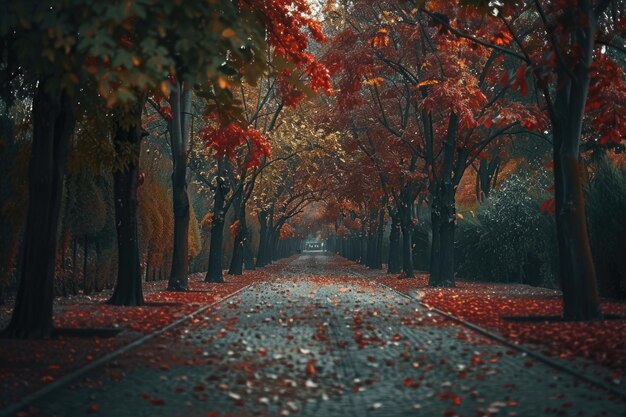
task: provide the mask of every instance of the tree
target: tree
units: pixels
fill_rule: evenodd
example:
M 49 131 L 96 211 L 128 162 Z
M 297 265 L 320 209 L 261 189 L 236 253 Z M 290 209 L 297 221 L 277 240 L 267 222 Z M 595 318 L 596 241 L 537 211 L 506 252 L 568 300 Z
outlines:
M 498 6 L 487 17 L 495 37 L 486 37 L 482 33 L 459 30 L 450 21 L 423 8 L 422 12 L 429 15 L 454 34 L 517 59 L 518 64 L 512 86 L 524 94 L 528 89 L 527 78 L 531 78 L 540 93 L 552 127 L 556 217 L 561 285 L 563 292 L 563 314 L 567 319 L 581 320 L 597 318 L 600 314 L 596 277 L 587 230 L 581 168 L 579 163 L 581 135 L 586 109 L 613 108 L 596 89 L 589 89 L 590 84 L 602 83 L 600 73 L 592 73 L 596 60 L 608 63 L 610 59 L 602 56 L 601 47 L 614 47 L 612 40 L 619 27 L 623 12 L 619 12 L 621 1 L 566 0 L 557 2 L 537 1 L 527 3 L 520 9 L 510 5 Z M 623 125 L 610 123 L 597 117 L 590 122 L 601 126 L 598 141 L 619 141 L 623 136 Z M 609 81 L 619 92 L 625 78 L 617 76 Z M 502 37 L 514 41 L 509 45 L 501 45 Z M 525 30 L 529 27 L 534 29 L 529 33 Z M 482 12 L 491 11 L 483 7 Z

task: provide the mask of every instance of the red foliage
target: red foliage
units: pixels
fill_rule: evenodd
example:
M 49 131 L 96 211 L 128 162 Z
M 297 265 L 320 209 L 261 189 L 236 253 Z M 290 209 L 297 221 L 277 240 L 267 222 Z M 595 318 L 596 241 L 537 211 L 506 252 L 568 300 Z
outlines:
M 427 276 L 422 275 L 415 279 L 398 280 L 394 277 L 384 277 L 383 282 L 401 291 L 413 294 L 417 291 L 423 292 L 421 299 L 424 303 L 450 313 L 460 318 L 499 333 L 514 342 L 535 345 L 551 355 L 571 359 L 580 357 L 594 361 L 618 372 L 617 379 L 626 369 L 626 344 L 623 337 L 626 332 L 626 321 L 622 320 L 595 322 L 512 322 L 503 320 L 502 316 L 560 316 L 562 312 L 562 302 L 558 291 L 512 284 L 485 284 L 462 282 L 457 282 L 457 288 L 449 289 L 436 289 L 427 287 Z M 622 303 L 604 301 L 601 308 L 605 314 L 626 315 L 626 304 Z
M 245 129 L 235 123 L 230 123 L 215 129 L 211 124 L 207 124 L 201 131 L 201 135 L 205 141 L 209 149 L 215 152 L 217 157 L 221 157 L 226 156 L 232 160 L 236 158 L 237 151 L 241 146 L 245 145 L 248 151 L 246 154 L 244 165 L 247 167 L 254 167 L 259 165 L 262 157 L 271 157 L 270 144 L 257 130 L 252 127 Z

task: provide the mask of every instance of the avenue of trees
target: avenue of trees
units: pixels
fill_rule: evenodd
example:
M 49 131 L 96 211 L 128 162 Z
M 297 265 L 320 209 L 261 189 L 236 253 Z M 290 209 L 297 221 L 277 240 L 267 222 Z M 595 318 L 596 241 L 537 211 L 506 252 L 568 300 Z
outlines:
M 110 304 L 134 306 L 143 304 L 142 262 L 167 274 L 169 290 L 186 290 L 190 244 L 191 206 L 187 188 L 191 139 L 198 136 L 206 149 L 197 168 L 214 197 L 213 214 L 210 224 L 212 239 L 207 280 L 221 281 L 222 241 L 226 207 L 233 203 L 239 224 L 237 247 L 247 232 L 244 213 L 255 181 L 269 163 L 270 141 L 255 125 L 260 122 L 267 133 L 275 127 L 265 124 L 266 112 L 274 112 L 271 124 L 275 125 L 283 107 L 294 107 L 308 92 L 331 92 L 328 72 L 307 49 L 308 42 L 324 40 L 319 23 L 312 18 L 307 1 L 290 2 L 257 0 L 237 2 L 130 2 L 97 3 L 82 0 L 46 1 L 3 2 L 3 16 L 0 22 L 3 118 L 3 148 L 18 169 L 28 165 L 28 176 L 14 182 L 14 195 L 7 194 L 6 200 L 14 203 L 23 186 L 22 203 L 27 206 L 22 230 L 14 230 L 3 246 L 3 264 L 16 263 L 19 285 L 12 319 L 5 333 L 15 337 L 43 337 L 51 335 L 54 285 L 59 255 L 70 241 L 75 254 L 80 245 L 85 266 L 89 256 L 90 239 L 97 233 L 110 236 L 113 231 L 102 228 L 114 224 L 117 272 Z M 158 111 L 166 128 L 157 133 L 168 142 L 172 168 L 171 193 L 163 191 L 164 179 L 157 172 L 149 179 L 141 167 L 142 141 L 154 139 L 145 119 L 150 111 Z M 296 214 L 316 190 L 301 196 L 297 190 L 306 179 L 301 177 L 274 195 L 269 245 L 275 247 L 275 227 Z M 156 234 L 147 242 L 139 242 L 140 225 L 148 237 L 150 229 Z M 256 89 L 259 100 L 247 102 L 245 89 Z M 2 223 L 8 232 L 20 223 L 10 218 Z M 171 203 L 171 214 L 159 207 L 167 196 Z M 76 158 L 75 173 L 68 171 L 68 158 Z M 230 271 L 240 273 L 238 253 Z M 142 197 L 139 191 L 144 185 L 154 193 Z M 147 217 L 138 224 L 143 201 Z M 171 231 L 171 246 L 162 246 Z M 292 165 L 305 165 L 286 156 Z M 9 156 L 11 147 L 22 148 Z M 155 222 L 150 211 L 162 218 Z M 83 291 L 88 291 L 86 273 Z M 61 230 L 66 236 L 63 242 L 59 237 Z M 294 151 L 294 157 L 305 158 Z
M 139 306 L 144 303 L 142 282 L 160 280 L 169 291 L 188 291 L 190 272 L 203 272 L 206 282 L 223 283 L 224 268 L 234 276 L 294 253 L 308 234 L 327 238 L 330 249 L 368 267 L 411 278 L 419 271 L 428 271 L 430 286 L 453 287 L 456 277 L 560 286 L 566 319 L 583 320 L 600 318 L 599 295 L 624 296 L 626 271 L 623 257 L 626 199 L 623 151 L 626 132 L 626 6 L 623 0 L 445 1 L 289 0 L 92 2 L 85 0 L 1 2 L 0 33 L 0 301 L 15 292 L 15 307 L 4 336 L 20 338 L 50 337 L 54 296 L 111 289 L 111 305 Z
M 321 61 L 331 69 L 337 92 L 332 104 L 337 110 L 328 121 L 333 131 L 342 131 L 343 144 L 353 157 L 344 164 L 344 187 L 327 208 L 333 234 L 342 237 L 334 250 L 372 267 L 380 267 L 381 230 L 389 226 L 388 271 L 412 278 L 416 266 L 429 271 L 429 285 L 453 287 L 458 266 L 454 255 L 462 255 L 465 265 L 486 259 L 509 259 L 494 245 L 489 253 L 471 252 L 492 224 L 474 232 L 473 239 L 457 236 L 458 225 L 473 221 L 458 210 L 457 200 L 464 181 L 474 177 L 478 216 L 487 211 L 502 169 L 523 162 L 527 176 L 544 176 L 541 161 L 554 175 L 544 189 L 534 190 L 536 213 L 554 217 L 554 223 L 538 220 L 535 238 L 546 238 L 545 247 L 554 249 L 552 270 L 559 275 L 566 319 L 588 319 L 600 316 L 597 277 L 588 228 L 589 219 L 618 246 L 596 245 L 595 259 L 610 260 L 610 273 L 605 264 L 602 279 L 613 281 L 613 296 L 624 290 L 624 264 L 615 254 L 623 244 L 623 217 L 617 209 L 624 206 L 623 173 L 604 166 L 606 159 L 623 151 L 626 80 L 624 73 L 625 3 L 618 1 L 560 1 L 500 2 L 409 1 L 403 2 L 334 1 L 327 5 L 327 17 L 336 22 L 332 39 Z M 585 178 L 593 178 L 588 194 L 599 196 L 600 181 L 615 183 L 613 205 L 603 209 L 615 214 L 617 226 L 609 231 L 601 224 L 608 221 L 595 206 L 592 219 L 586 214 Z M 522 203 L 523 193 L 501 202 L 496 214 L 513 229 L 520 220 L 512 210 L 508 219 L 501 211 Z M 526 243 L 519 235 L 509 234 L 509 244 L 514 254 Z M 531 258 L 523 266 L 540 262 Z M 556 241 L 549 246 L 554 228 Z M 612 252 L 608 258 L 599 251 Z

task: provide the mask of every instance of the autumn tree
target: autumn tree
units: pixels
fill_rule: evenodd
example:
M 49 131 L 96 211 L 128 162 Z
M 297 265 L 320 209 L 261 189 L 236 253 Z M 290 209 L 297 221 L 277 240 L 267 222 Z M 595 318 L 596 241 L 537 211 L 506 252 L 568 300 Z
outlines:
M 581 167 L 579 162 L 582 126 L 587 121 L 596 129 L 598 142 L 619 142 L 624 136 L 622 123 L 613 116 L 623 100 L 606 101 L 606 91 L 623 91 L 624 80 L 623 72 L 602 49 L 618 47 L 614 42 L 615 36 L 623 30 L 623 1 L 564 0 L 555 2 L 537 1 L 523 3 L 522 7 L 505 4 L 489 8 L 482 2 L 470 2 L 483 13 L 479 19 L 451 19 L 445 14 L 435 14 L 426 7 L 421 7 L 421 12 L 431 17 L 452 34 L 516 59 L 516 68 L 511 85 L 522 93 L 528 91 L 530 79 L 541 98 L 541 104 L 548 116 L 552 130 L 555 191 L 555 209 L 561 282 L 564 304 L 564 317 L 571 319 L 590 319 L 600 316 L 596 276 L 589 241 L 586 220 Z M 601 116 L 594 111 L 605 108 Z M 502 39 L 511 41 L 503 44 Z

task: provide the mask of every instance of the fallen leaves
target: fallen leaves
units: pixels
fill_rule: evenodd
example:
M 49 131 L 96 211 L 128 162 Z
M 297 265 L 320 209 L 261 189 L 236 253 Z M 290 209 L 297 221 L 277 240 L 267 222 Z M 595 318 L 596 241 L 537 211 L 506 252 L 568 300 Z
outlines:
M 314 359 L 310 359 L 307 363 L 305 369 L 306 376 L 307 375 L 313 377 L 317 376 L 317 370 L 315 366 L 316 362 L 316 360 Z
M 402 280 L 390 276 L 382 277 L 380 281 L 400 291 L 413 294 L 418 290 L 423 303 L 452 314 L 457 317 L 501 334 L 513 342 L 535 345 L 551 355 L 566 359 L 580 357 L 592 360 L 615 370 L 614 379 L 621 379 L 626 368 L 626 344 L 623 337 L 626 332 L 626 320 L 610 320 L 598 322 L 512 322 L 503 320 L 501 316 L 560 316 L 562 309 L 560 296 L 557 291 L 514 284 L 498 284 L 457 282 L 457 288 L 443 289 L 428 288 L 426 275 L 419 275 L 416 279 Z M 626 304 L 606 301 L 602 307 L 604 313 L 619 315 L 626 315 Z M 458 334 L 456 339 L 467 340 L 468 334 Z M 484 358 L 474 357 L 472 361 L 482 362 Z M 524 366 L 533 367 L 533 361 L 527 361 Z
M 105 338 L 95 337 L 60 337 L 43 343 L 31 340 L 5 340 L 0 351 L 0 408 L 17 401 L 32 392 L 95 359 L 124 345 L 144 334 L 165 326 L 205 305 L 218 301 L 249 284 L 261 280 L 265 280 L 285 266 L 279 263 L 258 271 L 247 271 L 244 275 L 236 277 L 227 276 L 224 284 L 204 283 L 202 274 L 198 274 L 190 278 L 190 292 L 169 292 L 161 289 L 167 284 L 163 281 L 145 283 L 146 302 L 153 304 L 142 307 L 121 307 L 102 304 L 111 295 L 105 292 L 87 297 L 83 295 L 65 298 L 57 298 L 55 302 L 54 323 L 55 327 L 78 329 L 91 328 L 117 328 L 125 331 L 118 337 Z M 8 319 L 11 309 L 1 309 L 0 314 L 0 322 Z M 117 371 L 111 374 L 111 380 L 121 381 L 121 373 Z M 169 370 L 169 365 L 165 363 L 157 365 L 163 371 Z M 231 329 L 234 323 L 230 322 L 225 326 Z M 160 401 L 156 399 L 154 404 L 158 406 Z

